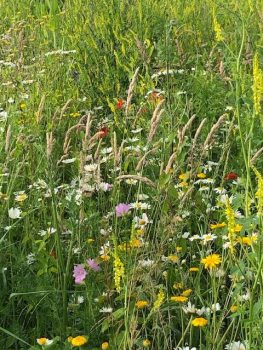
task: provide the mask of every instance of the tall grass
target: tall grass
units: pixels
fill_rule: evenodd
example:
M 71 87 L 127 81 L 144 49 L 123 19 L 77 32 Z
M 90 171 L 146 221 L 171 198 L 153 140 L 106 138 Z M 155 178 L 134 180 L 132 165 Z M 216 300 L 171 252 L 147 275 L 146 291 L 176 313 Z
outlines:
M 0 5 L 0 170 L 0 250 L 0 311 L 0 344 L 2 349 L 42 349 L 36 340 L 43 337 L 54 340 L 49 349 L 71 349 L 75 343 L 66 337 L 84 335 L 88 340 L 83 349 L 107 348 L 112 349 L 168 349 L 251 350 L 260 349 L 262 341 L 262 295 L 263 291 L 262 258 L 262 127 L 261 99 L 263 94 L 262 63 L 262 1 L 163 0 L 108 0 L 36 0 L 12 1 L 1 0 Z M 73 268 L 80 265 L 89 273 L 81 284 L 73 276 Z M 205 264 L 206 257 L 216 253 L 221 261 L 212 268 Z M 198 328 L 193 320 L 202 317 L 208 323 Z M 118 213 L 120 203 L 126 204 L 126 214 Z

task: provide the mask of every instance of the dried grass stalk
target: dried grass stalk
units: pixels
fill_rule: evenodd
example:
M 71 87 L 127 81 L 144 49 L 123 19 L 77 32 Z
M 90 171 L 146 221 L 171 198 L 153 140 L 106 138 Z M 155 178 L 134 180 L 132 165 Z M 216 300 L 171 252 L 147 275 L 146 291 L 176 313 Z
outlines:
M 263 153 L 263 147 L 261 148 L 256 152 L 252 158 L 251 157 L 250 164 L 256 163 L 255 162 Z
M 40 102 L 38 109 L 36 113 L 36 119 L 38 125 L 41 122 L 43 109 L 44 109 L 45 99 L 45 95 L 43 95 Z
M 133 76 L 130 84 L 128 90 L 126 104 L 125 114 L 127 118 L 128 113 L 132 98 L 134 89 L 135 87 L 137 78 L 139 71 L 140 68 L 138 66 Z
M 47 132 L 46 135 L 46 139 L 47 149 L 46 147 L 47 158 L 49 159 L 52 153 L 54 142 L 52 130 L 51 132 Z
M 141 170 L 144 165 L 145 161 L 149 154 L 154 153 L 157 149 L 158 151 L 158 146 L 155 146 L 155 147 L 148 151 L 142 156 L 137 165 L 135 171 L 137 172 Z
M 174 161 L 176 158 L 177 154 L 177 150 L 173 153 L 172 154 L 169 159 L 167 165 L 165 169 L 165 173 L 168 174 L 170 171 L 173 165 Z
M 156 133 L 159 122 L 162 114 L 163 114 L 164 110 L 165 109 L 161 109 L 162 105 L 163 105 L 165 101 L 163 98 L 157 105 L 153 113 L 153 115 L 151 119 L 151 125 L 147 142 L 151 142 Z
M 151 187 L 156 188 L 156 184 L 146 177 L 145 177 L 138 175 L 122 175 L 118 177 L 117 176 L 117 180 L 123 180 L 132 179 L 140 181 Z
M 9 151 L 10 146 L 11 142 L 11 125 L 9 124 L 7 129 L 5 143 L 5 152 L 8 153 Z
M 70 104 L 73 100 L 71 99 L 69 99 L 62 108 L 60 114 L 59 119 L 59 123 L 60 123 L 63 117 L 63 116 Z
M 197 143 L 197 140 L 200 134 L 203 127 L 207 120 L 205 117 L 201 122 L 199 126 L 196 131 L 192 144 L 192 147 L 191 151 L 192 153 L 195 148 Z
M 197 115 L 193 115 L 187 122 L 183 128 L 182 131 L 178 130 L 178 137 L 179 141 L 178 148 L 178 150 L 183 143 L 186 132 L 191 126 L 196 116 Z
M 213 137 L 220 127 L 225 121 L 227 117 L 227 114 L 223 114 L 223 115 L 219 117 L 218 121 L 213 125 L 204 143 L 203 149 L 204 151 L 207 150 L 213 139 Z
M 85 134 L 83 142 L 83 149 L 84 151 L 87 150 L 88 146 L 88 141 L 90 133 L 91 125 L 92 124 L 91 115 L 89 112 L 87 116 L 85 131 Z M 82 122 L 82 118 L 81 121 L 79 122 Z

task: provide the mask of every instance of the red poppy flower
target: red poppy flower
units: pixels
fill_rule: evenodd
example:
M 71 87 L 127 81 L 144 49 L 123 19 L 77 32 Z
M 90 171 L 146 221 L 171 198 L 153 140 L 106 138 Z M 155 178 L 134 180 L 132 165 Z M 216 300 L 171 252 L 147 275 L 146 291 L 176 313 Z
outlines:
M 125 100 L 124 99 L 120 99 L 117 101 L 116 108 L 117 109 L 121 109 L 125 104 Z
M 109 132 L 109 128 L 107 127 L 102 127 L 99 131 L 99 138 L 101 138 L 106 137 Z
M 236 173 L 232 172 L 231 172 L 227 174 L 226 174 L 224 178 L 224 179 L 228 181 L 231 180 L 235 180 L 239 177 L 238 176 Z

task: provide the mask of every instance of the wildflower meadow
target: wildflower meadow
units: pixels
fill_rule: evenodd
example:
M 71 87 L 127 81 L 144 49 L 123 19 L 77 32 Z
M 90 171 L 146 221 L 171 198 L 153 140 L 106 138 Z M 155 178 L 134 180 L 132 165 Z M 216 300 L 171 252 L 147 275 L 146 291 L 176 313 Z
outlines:
M 262 0 L 30 0 L 0 0 L 0 250 L 0 350 L 263 350 L 263 12 Z

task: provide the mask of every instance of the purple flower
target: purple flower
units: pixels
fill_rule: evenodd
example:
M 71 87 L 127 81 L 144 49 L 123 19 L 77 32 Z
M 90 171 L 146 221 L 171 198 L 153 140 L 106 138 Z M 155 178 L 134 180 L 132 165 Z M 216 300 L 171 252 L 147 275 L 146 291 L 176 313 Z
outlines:
M 94 271 L 97 272 L 101 270 L 101 269 L 98 263 L 93 259 L 88 259 L 87 262 L 88 266 Z
M 82 264 L 77 264 L 79 265 L 75 265 L 74 268 L 73 272 L 73 276 L 75 279 L 75 283 L 77 284 L 81 284 L 85 278 L 87 274 L 87 272 Z
M 119 217 L 120 217 L 128 213 L 131 208 L 132 207 L 128 204 L 120 203 L 115 207 L 116 216 Z

